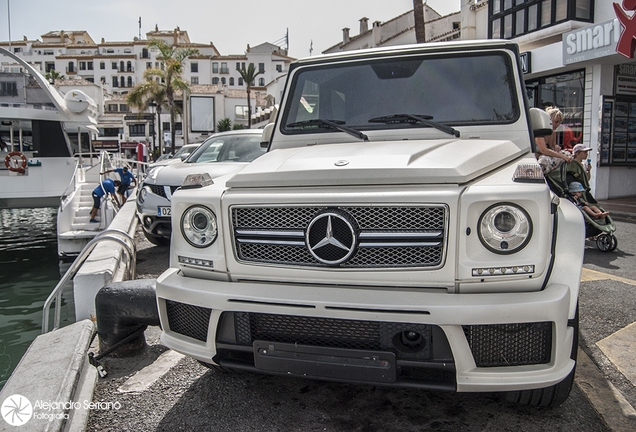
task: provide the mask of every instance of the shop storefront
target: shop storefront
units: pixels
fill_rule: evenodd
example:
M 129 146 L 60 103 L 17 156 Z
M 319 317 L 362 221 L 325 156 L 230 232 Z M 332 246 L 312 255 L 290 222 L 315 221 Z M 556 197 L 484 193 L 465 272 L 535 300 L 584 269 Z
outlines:
M 529 50 L 532 63 L 529 67 L 532 72 L 525 75 L 529 101 L 531 106 L 544 109 L 549 106 L 555 106 L 563 112 L 564 120 L 557 130 L 557 143 L 566 149 L 580 142 L 593 149 L 589 156 L 593 165 L 591 183 L 595 197 L 601 199 L 636 195 L 636 62 L 616 52 L 616 46 L 622 29 L 616 18 L 563 33 L 560 42 Z

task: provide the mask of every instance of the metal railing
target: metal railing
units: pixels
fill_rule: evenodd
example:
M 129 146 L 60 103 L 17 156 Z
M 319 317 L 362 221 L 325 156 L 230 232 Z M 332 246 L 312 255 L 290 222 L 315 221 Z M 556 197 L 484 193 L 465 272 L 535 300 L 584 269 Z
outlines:
M 110 229 L 102 232 L 88 243 L 82 250 L 48 297 L 43 306 L 42 325 L 42 334 L 49 332 L 50 308 L 55 299 L 55 305 L 54 324 L 52 330 L 59 329 L 61 318 L 61 302 L 63 289 L 67 282 L 73 278 L 79 269 L 98 243 L 105 241 L 114 241 L 122 245 L 128 254 L 129 262 L 127 273 L 128 280 L 134 279 L 136 275 L 136 247 L 133 239 L 127 232 L 117 229 Z M 131 243 L 129 244 L 123 239 L 108 234 L 114 233 L 123 235 Z

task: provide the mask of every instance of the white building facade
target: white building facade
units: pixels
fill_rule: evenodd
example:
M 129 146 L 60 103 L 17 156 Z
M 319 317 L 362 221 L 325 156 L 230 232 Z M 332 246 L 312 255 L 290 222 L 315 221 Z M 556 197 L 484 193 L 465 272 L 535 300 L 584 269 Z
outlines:
M 349 28 L 344 28 L 342 41 L 324 51 L 323 54 L 361 49 L 409 44 L 416 43 L 415 28 L 415 21 L 413 9 L 399 16 L 384 22 L 378 21 L 373 22 L 370 29 L 368 20 L 365 16 L 359 20 L 360 26 L 358 35 L 352 36 Z M 427 5 L 424 5 L 423 10 L 425 25 L 426 42 L 434 42 L 459 39 L 461 17 L 460 12 L 442 16 Z
M 266 98 L 269 83 L 284 82 L 291 59 L 285 50 L 267 42 L 254 47 L 247 46 L 246 53 L 239 55 L 221 55 L 213 43 L 203 44 L 191 42 L 187 32 L 178 27 L 171 31 L 163 31 L 155 27 L 154 31 L 146 32 L 146 38 L 124 42 L 94 41 L 86 31 L 53 31 L 41 36 L 41 40 L 28 40 L 25 36 L 22 41 L 0 42 L 1 46 L 21 56 L 43 74 L 55 70 L 66 78 L 65 85 L 72 85 L 72 80 L 81 79 L 84 87 L 93 82 L 98 96 L 94 98 L 100 107 L 99 135 L 94 137 L 95 149 L 112 149 L 114 145 L 132 153 L 139 142 L 145 142 L 152 147 L 162 145 L 167 148 L 164 132 L 170 132 L 169 114 L 165 108 L 159 120 L 153 111 L 139 114 L 126 104 L 126 95 L 136 84 L 143 82 L 144 70 L 161 68 L 161 60 L 157 58 L 158 50 L 149 48 L 147 43 L 153 39 L 159 39 L 176 48 L 196 48 L 199 54 L 187 60 L 183 78 L 192 85 L 192 94 L 179 96 L 179 103 L 183 115 L 178 118 L 175 127 L 177 148 L 188 142 L 198 142 L 215 132 L 216 123 L 223 118 L 229 118 L 233 124 L 247 125 L 247 108 L 246 85 L 237 70 L 252 63 L 260 73 L 252 86 L 251 108 L 253 113 L 278 101 L 280 90 L 276 85 L 273 89 L 275 93 Z M 18 72 L 21 68 L 4 58 L 0 58 L 0 72 Z M 161 137 L 157 136 L 157 122 L 161 122 Z M 210 113 L 200 111 L 210 109 Z
M 462 0 L 462 39 L 498 38 L 509 39 L 519 44 L 524 66 L 524 74 L 530 105 L 536 107 L 557 106 L 564 114 L 564 121 L 557 131 L 561 140 L 574 138 L 574 143 L 582 143 L 594 149 L 588 154 L 593 165 L 591 183 L 593 194 L 598 200 L 636 195 L 636 69 L 632 41 L 634 37 L 621 23 L 630 21 L 634 11 L 624 10 L 621 3 L 602 0 L 492 0 L 484 1 Z M 628 47 L 621 54 L 618 46 Z

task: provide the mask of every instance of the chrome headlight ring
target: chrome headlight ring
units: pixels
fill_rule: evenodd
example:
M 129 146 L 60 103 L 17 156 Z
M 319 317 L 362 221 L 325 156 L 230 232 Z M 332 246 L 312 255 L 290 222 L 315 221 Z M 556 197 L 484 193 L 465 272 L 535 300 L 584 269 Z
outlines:
M 512 254 L 520 251 L 526 246 L 532 237 L 533 227 L 531 218 L 525 210 L 519 206 L 511 203 L 498 203 L 487 208 L 481 215 L 478 222 L 478 235 L 481 242 L 488 250 L 498 254 Z
M 209 208 L 198 205 L 194 205 L 187 209 L 183 214 L 181 218 L 181 232 L 187 242 L 191 245 L 198 248 L 204 248 L 213 244 L 217 237 L 218 233 L 218 228 L 215 214 Z

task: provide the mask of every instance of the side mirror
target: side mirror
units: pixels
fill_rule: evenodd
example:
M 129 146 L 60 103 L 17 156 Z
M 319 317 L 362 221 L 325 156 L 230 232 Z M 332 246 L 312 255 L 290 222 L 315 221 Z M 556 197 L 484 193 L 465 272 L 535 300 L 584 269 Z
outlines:
M 551 135 L 553 131 L 551 118 L 549 114 L 542 110 L 537 108 L 530 108 L 529 113 L 530 119 L 530 123 L 535 137 L 545 137 Z
M 261 147 L 266 149 L 269 145 L 272 136 L 274 131 L 275 123 L 269 123 L 264 127 L 261 140 Z

